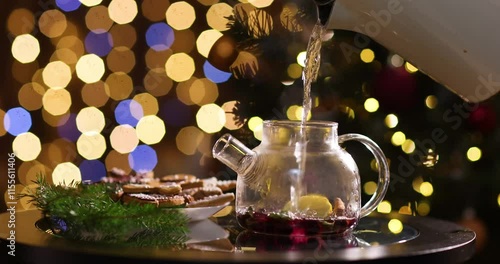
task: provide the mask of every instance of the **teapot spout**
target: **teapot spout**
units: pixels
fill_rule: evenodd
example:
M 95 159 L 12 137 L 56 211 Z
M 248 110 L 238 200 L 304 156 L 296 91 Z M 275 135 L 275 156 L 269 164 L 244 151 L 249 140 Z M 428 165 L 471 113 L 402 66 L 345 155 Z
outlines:
M 213 157 L 217 159 L 240 175 L 247 175 L 248 171 L 249 173 L 255 165 L 257 154 L 244 145 L 244 144 L 229 134 L 225 134 L 215 142 L 212 151 Z

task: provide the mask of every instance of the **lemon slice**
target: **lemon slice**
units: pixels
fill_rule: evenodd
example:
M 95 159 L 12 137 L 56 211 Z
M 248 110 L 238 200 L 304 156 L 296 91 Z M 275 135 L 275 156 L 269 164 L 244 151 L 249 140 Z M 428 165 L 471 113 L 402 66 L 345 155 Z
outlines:
M 333 210 L 332 205 L 328 199 L 328 198 L 322 195 L 318 194 L 310 194 L 299 197 L 298 203 L 297 210 L 302 213 L 312 216 L 321 217 L 325 217 L 331 214 Z M 284 211 L 288 211 L 292 210 L 291 200 L 283 208 Z

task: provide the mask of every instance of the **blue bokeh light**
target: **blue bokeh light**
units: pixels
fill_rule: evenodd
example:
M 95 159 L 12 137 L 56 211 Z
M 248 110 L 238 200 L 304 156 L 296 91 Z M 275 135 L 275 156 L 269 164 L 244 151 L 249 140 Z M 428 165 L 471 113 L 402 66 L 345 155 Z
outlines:
M 81 133 L 78 129 L 76 123 L 76 114 L 72 113 L 71 112 L 68 119 L 64 124 L 57 127 L 58 133 L 61 138 L 64 138 L 72 142 L 76 142 L 81 134 Z
M 156 151 L 151 147 L 147 145 L 139 145 L 128 155 L 128 159 L 130 167 L 137 172 L 152 171 L 156 166 L 158 162 Z
M 87 35 L 85 39 L 85 46 L 86 50 L 88 53 L 92 53 L 102 57 L 105 56 L 112 50 L 113 46 L 113 41 L 112 36 L 110 33 L 106 32 L 99 33 L 90 31 Z
M 127 124 L 135 127 L 140 119 L 144 116 L 142 105 L 136 101 L 131 99 L 127 99 L 120 102 L 115 109 L 114 114 L 115 112 L 115 118 L 118 123 L 122 125 Z
M 192 117 L 192 113 L 189 107 L 176 98 L 174 98 L 165 102 L 160 108 L 158 115 L 166 124 L 177 127 L 181 127 L 190 124 Z
M 156 51 L 162 51 L 170 48 L 175 38 L 173 29 L 165 23 L 161 22 L 153 24 L 147 29 L 146 34 L 146 41 L 149 47 Z
M 81 4 L 80 0 L 56 0 L 56 5 L 62 10 L 68 12 L 76 10 L 81 6 Z
M 221 83 L 225 82 L 230 78 L 232 74 L 231 73 L 222 71 L 216 68 L 212 65 L 210 64 L 208 60 L 204 62 L 203 69 L 203 70 L 206 77 L 210 80 L 215 83 Z
M 105 177 L 107 172 L 105 166 L 101 161 L 97 160 L 83 160 L 80 164 L 79 168 L 81 172 L 82 177 L 82 181 L 86 181 L 97 182 L 101 180 L 101 178 Z
M 30 113 L 22 107 L 18 107 L 10 109 L 6 112 L 4 118 L 4 127 L 7 132 L 14 136 L 16 136 L 22 133 L 28 132 L 32 125 L 32 121 Z

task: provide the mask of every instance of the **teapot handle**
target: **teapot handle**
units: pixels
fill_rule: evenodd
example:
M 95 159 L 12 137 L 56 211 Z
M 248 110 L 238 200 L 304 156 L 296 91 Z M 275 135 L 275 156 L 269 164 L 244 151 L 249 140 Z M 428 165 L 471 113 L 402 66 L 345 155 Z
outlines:
M 348 141 L 353 140 L 358 141 L 364 144 L 370 151 L 375 157 L 378 164 L 378 171 L 379 173 L 377 189 L 376 190 L 370 199 L 361 209 L 360 214 L 360 218 L 366 216 L 372 212 L 378 205 L 384 197 L 388 189 L 390 177 L 389 168 L 385 155 L 378 145 L 374 141 L 364 135 L 351 133 L 349 134 L 345 134 L 338 137 L 339 144 Z

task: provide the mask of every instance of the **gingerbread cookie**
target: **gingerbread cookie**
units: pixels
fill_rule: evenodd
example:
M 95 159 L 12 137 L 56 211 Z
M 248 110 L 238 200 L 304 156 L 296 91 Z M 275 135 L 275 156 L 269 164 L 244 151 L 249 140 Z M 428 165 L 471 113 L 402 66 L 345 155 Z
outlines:
M 170 175 L 166 175 L 162 177 L 161 176 L 161 181 L 164 182 L 178 182 L 189 181 L 193 181 L 197 180 L 197 177 L 195 175 L 189 174 L 172 174 Z
M 217 178 L 213 177 L 209 178 L 203 179 L 198 179 L 191 181 L 184 181 L 180 182 L 182 189 L 198 188 L 203 187 L 216 187 L 217 182 Z
M 220 188 L 216 187 L 198 187 L 196 188 L 192 188 L 183 190 L 182 194 L 187 194 L 193 197 L 195 201 L 196 200 L 199 200 L 209 196 L 219 195 L 223 194 L 223 192 Z
M 186 203 L 186 197 L 179 195 L 168 195 L 156 194 L 134 193 L 130 193 L 122 195 L 122 202 L 125 204 L 130 204 L 134 203 L 143 204 L 153 204 L 158 207 L 169 207 L 178 206 L 182 205 Z
M 182 189 L 181 186 L 181 185 L 174 183 L 163 183 L 165 184 L 161 184 L 154 187 L 155 192 L 160 194 L 169 195 L 175 195 L 180 193 Z
M 154 187 L 148 184 L 137 184 L 131 183 L 129 184 L 124 184 L 122 187 L 124 193 L 153 193 L 156 191 Z
M 223 205 L 234 200 L 235 198 L 234 194 L 232 193 L 226 193 L 221 195 L 209 196 L 204 198 L 187 204 L 187 207 L 193 208 L 196 207 L 207 207 Z
M 216 186 L 218 187 L 224 192 L 228 191 L 233 190 L 237 187 L 236 186 L 237 181 L 235 180 L 219 180 L 218 182 L 217 180 Z

